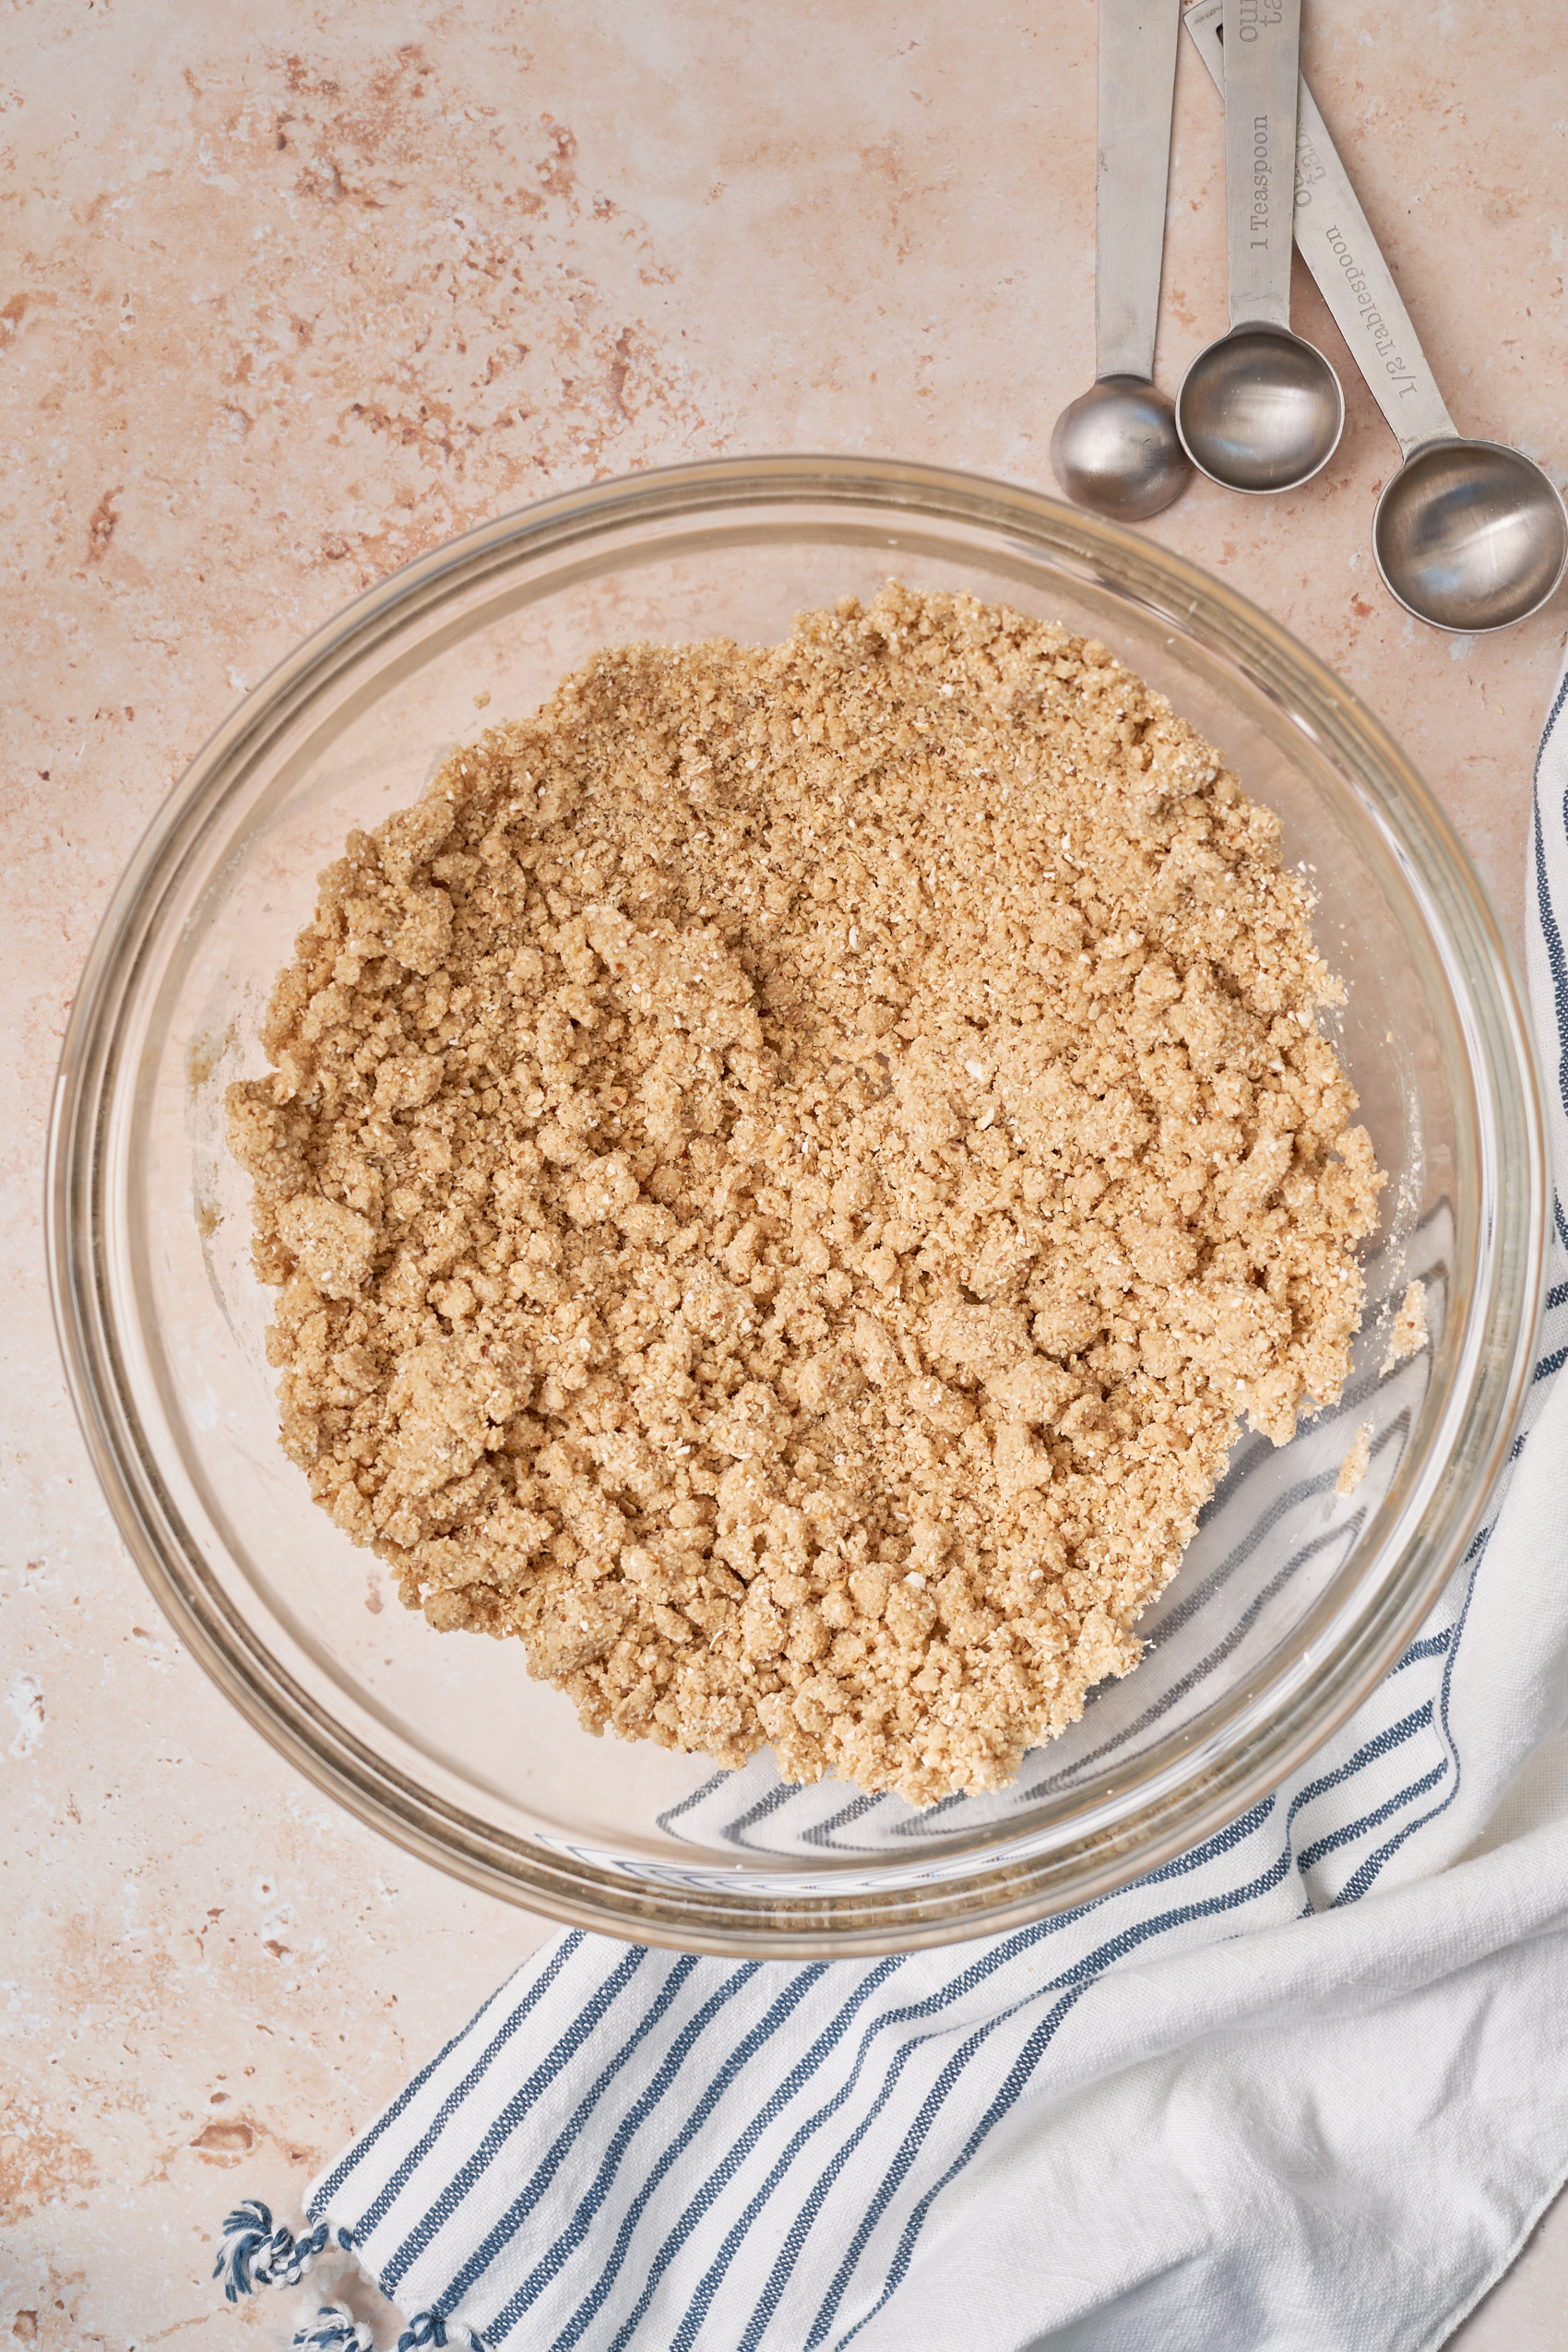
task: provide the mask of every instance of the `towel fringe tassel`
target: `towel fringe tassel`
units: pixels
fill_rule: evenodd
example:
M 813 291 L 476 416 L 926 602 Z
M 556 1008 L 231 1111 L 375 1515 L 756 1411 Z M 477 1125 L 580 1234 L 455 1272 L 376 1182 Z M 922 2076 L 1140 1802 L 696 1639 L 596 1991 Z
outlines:
M 297 2328 L 292 2338 L 293 2352 L 373 2352 L 374 2334 L 368 2323 L 355 2321 L 350 2311 L 342 2303 L 321 2304 L 315 2317 Z
M 353 2232 L 320 2221 L 297 2238 L 284 2226 L 275 2226 L 270 2209 L 260 2200 L 246 2200 L 226 2217 L 213 2271 L 230 2303 L 264 2287 L 296 2287 L 324 2255 L 335 2250 L 354 2253 Z M 293 2352 L 373 2352 L 373 2330 L 340 2303 L 324 2302 L 293 2332 Z M 448 2320 L 435 2310 L 414 2313 L 398 2340 L 397 2352 L 443 2352 L 449 2344 L 475 2352 L 486 2352 L 481 2335 L 463 2322 Z
M 292 2339 L 292 2352 L 373 2352 L 373 2332 L 365 2322 L 356 2322 L 344 2305 L 321 2304 L 315 2318 L 297 2327 Z M 481 2336 L 460 2322 L 449 2322 L 438 2312 L 428 2310 L 416 2313 L 398 2339 L 397 2352 L 443 2352 L 448 2345 L 469 2347 L 469 2352 L 485 2352 Z
M 230 2303 L 266 2286 L 297 2286 L 332 2245 L 350 2251 L 352 2236 L 346 2228 L 333 2232 L 326 2222 L 318 2223 L 297 2238 L 284 2226 L 275 2227 L 270 2210 L 262 2201 L 247 2199 L 226 2217 L 212 2275 L 222 2281 L 225 2297 Z
M 425 2352 L 433 2346 L 439 2352 L 449 2344 L 469 2346 L 469 2352 L 485 2352 L 482 2335 L 463 2322 L 447 2319 L 438 2312 L 428 2310 L 414 2314 L 398 2342 L 397 2352 Z

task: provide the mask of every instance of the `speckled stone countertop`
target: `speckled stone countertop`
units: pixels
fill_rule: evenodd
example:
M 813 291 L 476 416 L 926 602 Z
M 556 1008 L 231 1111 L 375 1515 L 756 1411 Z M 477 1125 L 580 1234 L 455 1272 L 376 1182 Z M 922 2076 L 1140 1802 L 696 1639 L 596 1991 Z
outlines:
M 229 2315 L 208 2280 L 212 2227 L 237 2193 L 290 2206 L 311 2172 L 548 1930 L 414 1865 L 332 1811 L 229 1710 L 165 1631 L 101 1504 L 58 1372 L 42 1272 L 39 1178 L 52 1075 L 72 989 L 112 882 L 171 781 L 244 686 L 361 586 L 473 520 L 603 473 L 714 453 L 817 447 L 940 460 L 1048 488 L 1051 423 L 1092 374 L 1093 5 L 1075 0 L 1013 15 L 909 0 L 720 9 L 692 0 L 468 0 L 467 6 L 23 0 L 0 73 L 6 226 L 0 273 L 0 415 L 6 455 L 4 1056 L 0 1166 L 8 1245 L 0 1263 L 6 1446 L 0 1503 L 3 2074 L 0 2110 L 0 2339 L 73 2351 L 283 2330 L 286 2300 Z M 1568 305 L 1563 291 L 1568 77 L 1553 13 L 1509 0 L 1448 0 L 1432 11 L 1308 0 L 1308 68 L 1463 430 L 1514 441 L 1568 479 Z M 1415 624 L 1380 589 L 1368 525 L 1394 446 L 1299 266 L 1296 320 L 1342 367 L 1349 422 L 1334 464 L 1301 494 L 1239 500 L 1200 482 L 1151 529 L 1277 613 L 1377 708 L 1431 778 L 1518 939 L 1531 752 L 1568 625 L 1565 600 L 1498 639 L 1443 638 Z M 1220 107 L 1195 55 L 1182 64 L 1158 377 L 1168 386 L 1224 321 Z M 1469 2352 L 1544 2352 L 1566 2340 L 1568 2211 L 1561 2204 L 1457 2341 Z

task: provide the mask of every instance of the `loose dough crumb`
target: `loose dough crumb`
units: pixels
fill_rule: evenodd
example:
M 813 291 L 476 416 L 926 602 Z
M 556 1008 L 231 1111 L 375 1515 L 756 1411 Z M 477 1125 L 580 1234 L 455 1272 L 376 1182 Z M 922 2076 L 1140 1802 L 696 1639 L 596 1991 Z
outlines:
M 1351 1245 L 1373 1228 L 1381 1174 L 1316 1011 L 1341 992 L 1312 945 L 1304 886 L 1281 868 L 1277 818 L 1245 799 L 1223 759 L 1099 645 L 966 598 L 893 589 L 800 617 L 783 647 L 622 645 L 591 659 L 540 711 L 454 754 L 423 802 L 350 838 L 276 989 L 263 1034 L 273 1074 L 231 1089 L 232 1145 L 255 1180 L 255 1267 L 282 1291 L 270 1330 L 285 1448 L 339 1526 L 383 1558 L 433 1625 L 520 1634 L 533 1670 L 571 1693 L 586 1724 L 739 1763 L 769 1740 L 790 1780 L 836 1774 L 919 1802 L 1008 1781 L 1028 1747 L 1077 1719 L 1089 1685 L 1136 1662 L 1135 1618 L 1171 1576 L 1242 1415 L 1283 1443 L 1304 1400 L 1337 1399 L 1362 1299 Z
M 1391 1328 L 1388 1345 L 1380 1371 L 1380 1376 L 1385 1376 L 1402 1361 L 1411 1357 L 1429 1344 L 1425 1285 L 1418 1279 L 1408 1285 Z
M 1336 1478 L 1335 1492 L 1339 1496 L 1347 1497 L 1354 1493 L 1362 1482 L 1370 1464 L 1372 1426 L 1370 1422 L 1360 1426 Z

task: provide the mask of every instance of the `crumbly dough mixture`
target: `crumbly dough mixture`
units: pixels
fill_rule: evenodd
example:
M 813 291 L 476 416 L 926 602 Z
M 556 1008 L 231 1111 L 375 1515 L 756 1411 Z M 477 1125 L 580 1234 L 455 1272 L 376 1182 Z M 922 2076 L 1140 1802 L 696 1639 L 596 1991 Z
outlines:
M 1408 1285 L 1402 1302 L 1394 1318 L 1381 1372 L 1384 1377 L 1400 1363 L 1421 1350 L 1429 1342 L 1427 1306 L 1424 1282 L 1418 1280 Z
M 1314 1017 L 1339 992 L 1312 944 L 1304 886 L 1281 866 L 1276 816 L 1245 799 L 1221 757 L 1099 645 L 966 598 L 898 589 L 801 616 L 782 647 L 624 645 L 597 655 L 537 713 L 455 753 L 422 802 L 350 839 L 274 995 L 264 1034 L 272 1074 L 232 1089 L 232 1144 L 255 1182 L 255 1266 L 281 1293 L 270 1332 L 285 1447 L 339 1526 L 378 1552 L 433 1625 L 520 1635 L 533 1670 L 570 1693 L 587 1724 L 739 1762 L 768 1741 L 789 1779 L 835 1774 L 920 1802 L 1009 1780 L 1026 1748 L 1077 1718 L 1089 1685 L 1136 1662 L 1135 1618 L 1170 1576 L 1243 1415 L 1284 1443 L 1304 1400 L 1337 1398 L 1362 1298 L 1352 1245 L 1375 1224 L 1378 1176 L 1350 1088 Z
M 1359 1426 L 1350 1447 L 1343 1460 L 1336 1481 L 1335 1493 L 1341 1497 L 1348 1497 L 1359 1490 L 1365 1478 L 1371 1460 L 1372 1424 L 1368 1422 Z

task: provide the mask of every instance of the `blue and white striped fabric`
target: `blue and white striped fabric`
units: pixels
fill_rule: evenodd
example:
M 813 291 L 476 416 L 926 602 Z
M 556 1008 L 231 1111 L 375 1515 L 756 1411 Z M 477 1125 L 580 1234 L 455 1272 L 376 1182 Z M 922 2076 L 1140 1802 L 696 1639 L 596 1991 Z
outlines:
M 219 2265 L 231 2292 L 354 2259 L 405 2317 L 404 2352 L 450 2336 L 499 2352 L 1412 2352 L 1439 2344 L 1504 2264 L 1568 2170 L 1568 1225 L 1558 1203 L 1548 1321 L 1526 1420 L 1497 1510 L 1432 1616 L 1372 1697 L 1305 1770 L 1218 1835 L 1118 1895 L 999 1940 L 873 1963 L 754 1965 L 684 1956 L 567 1933 L 531 1959 L 319 2179 L 298 2241 L 255 2204 L 233 2215 Z M 1556 695 L 1538 766 L 1528 957 L 1562 1194 L 1568 1187 L 1568 681 Z M 793 1826 L 802 1852 L 876 1834 L 862 1814 L 807 1792 Z M 344 2352 L 366 2336 L 330 2303 L 300 2340 Z M 732 1823 L 778 1809 L 763 1766 L 752 1793 L 725 1783 Z

